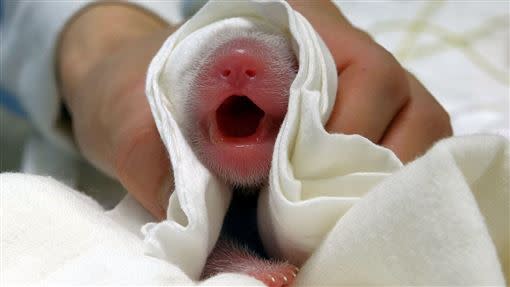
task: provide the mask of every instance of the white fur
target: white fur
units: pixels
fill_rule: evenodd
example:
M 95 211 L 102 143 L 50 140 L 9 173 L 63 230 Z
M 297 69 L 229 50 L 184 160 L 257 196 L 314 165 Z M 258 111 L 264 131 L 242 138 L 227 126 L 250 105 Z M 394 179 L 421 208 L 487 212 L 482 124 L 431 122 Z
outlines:
M 181 115 L 181 125 L 184 134 L 199 159 L 203 162 L 205 166 L 216 171 L 220 177 L 235 186 L 248 186 L 259 185 L 267 180 L 270 166 L 270 162 L 262 162 L 255 167 L 250 175 L 241 177 L 212 158 L 202 148 L 206 139 L 199 133 L 198 120 L 195 116 L 199 98 L 195 92 L 202 87 L 213 84 L 198 77 L 201 70 L 213 65 L 215 58 L 219 57 L 218 48 L 236 39 L 253 39 L 269 48 L 270 52 L 266 56 L 271 64 L 268 69 L 273 76 L 270 83 L 265 82 L 264 87 L 274 88 L 269 94 L 275 95 L 274 103 L 287 105 L 290 90 L 281 88 L 283 83 L 289 83 L 296 75 L 296 59 L 289 40 L 287 36 L 279 33 L 270 32 L 259 26 L 252 27 L 227 27 L 217 30 L 211 37 L 212 42 L 198 50 L 195 54 L 188 69 L 182 75 L 180 84 L 177 89 L 178 94 L 188 94 L 176 109 L 183 111 Z

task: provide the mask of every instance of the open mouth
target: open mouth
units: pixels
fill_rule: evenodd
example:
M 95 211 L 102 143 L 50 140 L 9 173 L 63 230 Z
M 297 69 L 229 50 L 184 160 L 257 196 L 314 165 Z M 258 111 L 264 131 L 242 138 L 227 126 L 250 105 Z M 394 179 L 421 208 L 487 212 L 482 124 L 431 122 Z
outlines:
M 265 112 L 246 96 L 240 95 L 233 95 L 229 97 L 220 105 L 216 111 L 216 115 L 217 127 L 222 136 L 228 138 L 243 138 L 255 135 L 265 115 Z

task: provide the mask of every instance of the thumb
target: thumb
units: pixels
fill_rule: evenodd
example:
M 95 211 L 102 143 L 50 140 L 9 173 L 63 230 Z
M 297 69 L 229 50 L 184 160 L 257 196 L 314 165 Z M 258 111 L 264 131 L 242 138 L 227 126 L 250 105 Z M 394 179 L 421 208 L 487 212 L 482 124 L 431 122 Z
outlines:
M 85 80 L 78 93 L 68 103 L 72 117 L 73 129 L 77 143 L 84 156 L 94 165 L 111 176 L 117 178 L 132 196 L 157 219 L 165 219 L 169 195 L 173 188 L 173 179 L 168 155 L 159 135 L 144 92 L 145 69 L 130 67 L 129 61 L 119 61 L 124 65 L 120 67 L 116 64 L 99 66 L 96 72 L 91 73 L 91 77 Z
M 144 92 L 147 66 L 155 53 L 169 34 L 169 30 L 161 30 L 140 40 L 129 42 L 87 70 L 78 81 L 65 81 L 71 73 L 61 73 L 63 95 L 72 117 L 73 130 L 77 144 L 85 157 L 95 166 L 118 180 L 136 200 L 154 216 L 158 219 L 165 219 L 169 195 L 173 187 L 173 177 L 168 156 L 159 135 Z M 69 65 L 74 68 L 81 65 Z M 66 83 L 75 83 L 67 86 Z
M 135 123 L 131 121 L 126 121 L 125 126 L 120 128 L 121 132 L 113 133 L 112 144 L 113 156 L 111 162 L 116 177 L 135 199 L 143 205 L 152 215 L 161 220 L 166 217 L 166 210 L 170 193 L 173 189 L 173 177 L 171 172 L 169 159 L 154 122 L 148 113 L 147 118 Z

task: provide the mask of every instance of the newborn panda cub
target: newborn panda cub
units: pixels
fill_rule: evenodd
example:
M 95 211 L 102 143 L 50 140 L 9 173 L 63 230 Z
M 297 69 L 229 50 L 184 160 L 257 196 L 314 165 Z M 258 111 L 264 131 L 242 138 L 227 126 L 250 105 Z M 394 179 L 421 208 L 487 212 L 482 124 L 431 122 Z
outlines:
M 253 190 L 258 190 L 268 179 L 274 145 L 279 129 L 287 111 L 289 88 L 297 73 L 298 63 L 286 36 L 253 30 L 220 33 L 209 46 L 200 61 L 195 65 L 196 73 L 190 80 L 188 91 L 192 91 L 186 103 L 186 123 L 184 133 L 198 158 L 212 172 L 231 185 L 234 190 L 234 198 L 246 195 L 256 203 L 257 195 L 253 196 Z M 227 240 L 224 234 L 230 221 L 226 219 L 220 239 L 208 259 L 202 275 L 204 279 L 222 272 L 232 272 L 248 274 L 270 286 L 289 286 L 295 278 L 298 269 L 291 264 L 264 257 L 263 251 L 257 253 L 245 246 L 246 242 L 235 242 L 236 236 L 229 234 L 234 240 Z M 245 220 L 241 226 L 256 230 L 256 214 L 254 213 L 247 219 L 236 219 L 240 221 Z M 235 217 L 240 214 L 232 214 L 232 205 L 228 214 Z M 233 199 L 232 204 L 238 202 Z M 230 229 L 235 231 L 236 227 Z

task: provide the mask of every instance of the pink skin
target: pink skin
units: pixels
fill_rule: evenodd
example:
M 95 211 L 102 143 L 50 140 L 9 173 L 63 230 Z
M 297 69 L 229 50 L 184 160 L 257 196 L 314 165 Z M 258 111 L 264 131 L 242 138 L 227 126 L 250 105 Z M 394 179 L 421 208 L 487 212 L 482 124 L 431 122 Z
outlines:
M 269 172 L 273 149 L 276 137 L 287 110 L 289 87 L 295 76 L 297 66 L 295 59 L 277 58 L 283 53 L 277 53 L 263 42 L 253 38 L 237 38 L 220 45 L 214 52 L 214 57 L 197 75 L 196 82 L 201 83 L 196 86 L 196 106 L 192 113 L 192 122 L 197 123 L 195 141 L 199 157 L 211 170 L 229 183 L 236 186 L 248 186 L 259 185 L 266 181 Z
M 190 122 L 187 131 L 190 142 L 200 160 L 214 173 L 233 186 L 258 186 L 267 181 L 275 140 L 287 110 L 289 89 L 297 70 L 297 62 L 286 41 L 283 53 L 281 43 L 272 47 L 263 39 L 248 36 L 235 38 L 223 42 L 210 54 L 194 79 L 190 105 Z M 296 276 L 297 268 L 289 263 L 263 259 L 243 248 L 220 239 L 208 259 L 202 277 L 206 278 L 221 272 L 235 272 L 247 274 L 256 278 L 271 287 L 289 286 Z
M 227 240 L 220 240 L 208 259 L 202 275 L 203 278 L 207 278 L 222 272 L 237 273 L 241 273 L 249 275 L 261 281 L 268 287 L 278 287 L 291 286 L 296 276 L 299 269 L 287 262 L 276 261 L 263 259 L 258 257 L 250 251 Z

